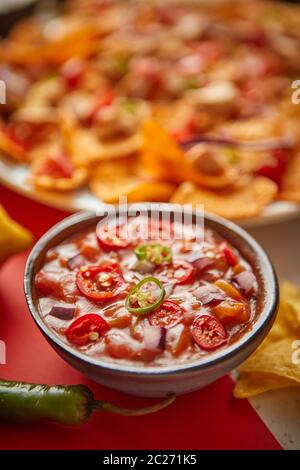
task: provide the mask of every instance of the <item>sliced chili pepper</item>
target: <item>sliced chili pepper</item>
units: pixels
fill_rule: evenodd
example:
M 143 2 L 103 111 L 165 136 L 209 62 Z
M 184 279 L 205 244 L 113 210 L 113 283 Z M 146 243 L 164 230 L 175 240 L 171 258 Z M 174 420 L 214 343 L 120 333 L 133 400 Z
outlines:
M 132 409 L 125 408 L 100 400 L 95 400 L 92 391 L 87 387 L 81 384 L 65 386 L 61 385 L 54 385 L 50 386 L 46 385 L 0 380 L 0 422 L 4 421 L 21 423 L 44 422 L 50 421 L 66 425 L 79 425 L 86 422 L 94 411 L 110 412 L 128 416 L 137 416 L 152 413 L 164 408 L 172 403 L 175 399 L 175 395 L 170 395 L 157 403 L 144 408 Z
M 234 252 L 233 251 L 228 245 L 227 242 L 223 242 L 220 246 L 220 249 L 223 253 L 225 257 L 228 264 L 233 267 L 238 263 L 238 259 Z
M 65 335 L 70 343 L 77 346 L 83 346 L 88 344 L 94 342 L 98 341 L 109 329 L 109 325 L 100 315 L 91 313 L 82 316 L 76 319 L 65 331 Z
M 171 301 L 164 301 L 159 308 L 154 311 L 150 314 L 149 319 L 150 324 L 154 326 L 163 327 L 168 329 L 173 327 L 179 323 L 183 317 L 186 311 L 185 309 L 176 303 Z
M 98 242 L 101 248 L 105 250 L 117 250 L 126 248 L 131 245 L 131 241 L 122 236 L 121 226 L 111 227 L 104 225 L 99 225 L 97 228 L 97 236 Z
M 119 266 L 117 263 L 112 263 L 99 266 L 81 267 L 77 274 L 76 279 L 77 286 L 81 293 L 90 299 L 98 301 L 103 301 L 110 300 L 116 297 L 120 292 L 125 283 Z
M 219 347 L 223 345 L 227 342 L 227 333 L 220 321 L 212 316 L 208 315 L 203 315 L 195 318 L 192 324 L 191 329 L 192 335 L 195 341 L 202 349 L 207 350 L 211 350 Z
M 182 284 L 190 281 L 194 273 L 194 268 L 192 264 L 184 260 L 174 260 L 171 264 L 162 267 L 161 271 L 158 274 L 159 279 L 163 282 L 171 282 L 177 284 Z
M 142 280 L 132 288 L 128 295 L 126 299 L 125 306 L 129 312 L 141 315 L 152 311 L 159 307 L 162 303 L 164 299 L 165 295 L 165 290 L 161 282 L 156 278 L 152 276 L 148 276 Z M 152 284 L 152 289 L 146 288 L 147 284 L 151 286 Z M 154 291 L 158 289 L 158 293 L 156 296 Z
M 172 259 L 172 253 L 170 248 L 162 245 L 158 243 L 151 243 L 147 244 L 141 244 L 135 249 L 135 253 L 139 261 L 140 260 L 146 260 L 156 265 L 160 265 L 164 263 L 169 263 Z

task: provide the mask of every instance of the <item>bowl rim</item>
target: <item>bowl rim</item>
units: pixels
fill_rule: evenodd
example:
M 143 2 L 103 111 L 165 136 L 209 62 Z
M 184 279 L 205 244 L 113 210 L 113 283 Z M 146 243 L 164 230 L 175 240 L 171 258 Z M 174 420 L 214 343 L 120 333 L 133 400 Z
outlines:
M 40 253 L 45 250 L 51 240 L 59 235 L 71 226 L 75 228 L 73 233 L 84 229 L 84 227 L 76 228 L 78 224 L 82 223 L 91 221 L 91 226 L 94 219 L 103 217 L 103 208 L 100 215 L 91 211 L 82 211 L 65 218 L 51 228 L 39 239 L 30 252 L 26 263 L 24 275 L 24 289 L 26 301 L 30 312 L 33 319 L 48 341 L 53 342 L 56 349 L 60 349 L 69 354 L 72 358 L 83 362 L 88 366 L 96 366 L 103 370 L 137 376 L 163 376 L 206 369 L 221 363 L 240 353 L 257 340 L 266 336 L 274 321 L 277 311 L 279 299 L 279 288 L 276 274 L 268 255 L 255 239 L 243 229 L 231 221 L 209 213 L 204 212 L 204 224 L 206 220 L 218 226 L 223 226 L 241 239 L 250 250 L 254 252 L 259 263 L 260 273 L 266 287 L 263 292 L 263 306 L 252 326 L 248 332 L 244 332 L 239 339 L 225 348 L 202 357 L 198 360 L 187 363 L 180 363 L 176 365 L 164 366 L 125 365 L 94 358 L 86 355 L 65 343 L 47 326 L 34 303 L 32 295 L 35 263 L 39 260 Z M 170 211 L 171 204 L 143 203 L 143 208 L 147 210 L 156 206 L 158 211 Z M 116 213 L 127 216 L 127 209 L 123 211 L 121 207 Z M 190 213 L 194 215 L 198 212 L 191 208 Z M 73 234 L 67 234 L 66 238 Z

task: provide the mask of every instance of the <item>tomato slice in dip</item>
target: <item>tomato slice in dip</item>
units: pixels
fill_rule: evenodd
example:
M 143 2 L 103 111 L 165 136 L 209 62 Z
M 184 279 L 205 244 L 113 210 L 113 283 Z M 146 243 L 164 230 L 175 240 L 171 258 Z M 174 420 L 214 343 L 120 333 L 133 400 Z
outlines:
M 251 267 L 236 248 L 211 229 L 205 227 L 204 236 L 199 240 L 186 235 L 192 231 L 167 222 L 151 224 L 145 215 L 129 221 L 132 229 L 121 235 L 117 226 L 113 232 L 108 226 L 92 228 L 72 236 L 47 252 L 42 266 L 35 278 L 41 316 L 50 328 L 66 343 L 90 356 L 109 362 L 147 366 L 163 366 L 188 363 L 198 360 L 237 341 L 255 321 L 256 313 L 257 281 Z M 163 229 L 164 237 L 157 236 L 157 229 Z M 149 225 L 156 230 L 146 231 Z M 148 234 L 146 239 L 141 237 L 144 233 Z
M 76 280 L 77 286 L 81 293 L 88 298 L 97 301 L 106 301 L 116 297 L 124 285 L 124 281 L 122 275 L 119 265 L 115 263 L 111 264 L 107 264 L 98 266 L 82 266 L 77 273 Z

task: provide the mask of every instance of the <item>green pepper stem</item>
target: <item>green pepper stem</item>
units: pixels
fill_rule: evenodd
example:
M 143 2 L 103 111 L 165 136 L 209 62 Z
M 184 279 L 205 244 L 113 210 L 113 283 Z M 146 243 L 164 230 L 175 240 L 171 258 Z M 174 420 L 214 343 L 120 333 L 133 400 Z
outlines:
M 122 407 L 100 400 L 93 400 L 90 407 L 93 411 L 101 411 L 110 412 L 126 416 L 139 416 L 148 414 L 156 412 L 168 406 L 173 403 L 176 398 L 175 394 L 171 394 L 157 404 L 151 405 L 147 407 L 135 409 L 130 409 Z

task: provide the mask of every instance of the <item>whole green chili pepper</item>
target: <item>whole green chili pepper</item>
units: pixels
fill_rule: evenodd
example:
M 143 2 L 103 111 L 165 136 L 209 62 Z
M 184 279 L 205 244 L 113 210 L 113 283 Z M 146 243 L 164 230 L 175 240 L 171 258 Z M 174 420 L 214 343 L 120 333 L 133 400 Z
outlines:
M 140 315 L 146 314 L 159 307 L 163 301 L 165 296 L 165 290 L 163 285 L 158 279 L 153 276 L 148 276 L 142 280 L 131 289 L 126 299 L 125 304 L 126 309 L 130 312 Z M 147 284 L 151 283 L 155 284 L 159 291 L 159 295 L 155 298 L 153 298 L 153 293 L 150 291 L 146 291 L 142 288 Z
M 83 385 L 71 385 L 69 386 L 57 385 L 52 386 L 2 380 L 0 380 L 0 422 L 4 420 L 22 423 L 27 423 L 39 421 L 43 422 L 50 421 L 68 425 L 76 425 L 85 423 L 94 411 L 102 411 L 115 413 L 127 416 L 136 416 L 155 412 L 166 407 L 174 401 L 175 396 L 171 395 L 154 405 L 138 409 L 128 409 L 100 400 L 94 400 L 92 391 L 87 387 Z

